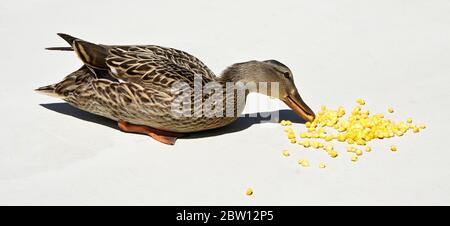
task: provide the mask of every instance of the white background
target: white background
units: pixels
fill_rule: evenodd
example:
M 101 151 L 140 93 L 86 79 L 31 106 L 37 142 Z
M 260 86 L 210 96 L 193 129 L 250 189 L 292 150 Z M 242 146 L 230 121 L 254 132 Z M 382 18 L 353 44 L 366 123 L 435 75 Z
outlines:
M 450 152 L 448 148 L 450 59 L 450 2 L 445 0 L 401 1 L 213 1 L 71 1 L 44 0 L 34 1 L 1 0 L 0 5 L 1 80 L 0 85 L 1 142 L 0 151 L 0 204 L 65 205 L 113 204 L 142 205 L 413 205 L 450 205 Z M 369 110 L 384 113 L 389 105 L 398 110 L 391 118 L 395 120 L 413 119 L 427 124 L 427 129 L 418 134 L 410 134 L 398 139 L 371 142 L 374 152 L 364 155 L 357 164 L 351 162 L 344 146 L 337 146 L 341 156 L 333 160 L 322 152 L 307 150 L 289 143 L 280 126 L 274 123 L 254 124 L 255 120 L 244 119 L 221 132 L 213 132 L 179 140 L 175 146 L 165 146 L 146 136 L 121 133 L 110 121 L 75 110 L 64 104 L 44 105 L 62 101 L 34 93 L 34 88 L 56 82 L 80 66 L 80 62 L 72 52 L 48 52 L 43 49 L 49 46 L 66 46 L 65 42 L 56 36 L 56 32 L 65 32 L 96 43 L 113 44 L 154 44 L 182 49 L 199 57 L 217 74 L 233 63 L 250 60 L 276 59 L 291 67 L 302 97 L 316 111 L 323 104 L 335 108 L 342 104 L 348 109 L 354 105 L 354 98 L 365 98 Z M 246 112 L 277 110 L 276 106 L 254 105 L 246 107 Z M 299 167 L 296 160 L 308 158 L 313 166 L 307 169 Z M 268 98 L 253 94 L 248 101 L 255 103 Z M 291 158 L 281 156 L 281 149 L 291 149 Z M 252 187 L 255 192 L 253 197 L 245 196 L 246 187 Z M 396 144 L 400 150 L 396 153 L 388 151 L 390 144 Z M 321 171 L 317 166 L 319 162 L 327 162 L 328 168 Z M 304 126 L 296 123 L 294 127 L 297 133 Z

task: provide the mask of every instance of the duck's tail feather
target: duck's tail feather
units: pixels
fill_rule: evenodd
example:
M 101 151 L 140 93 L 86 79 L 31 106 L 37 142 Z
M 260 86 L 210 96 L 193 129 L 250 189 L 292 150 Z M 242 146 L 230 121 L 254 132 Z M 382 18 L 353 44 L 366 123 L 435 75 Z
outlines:
M 73 51 L 74 49 L 74 42 L 78 40 L 82 41 L 82 40 L 67 34 L 61 33 L 57 33 L 58 37 L 59 36 L 67 42 L 69 43 L 70 47 L 50 47 L 46 48 L 46 50 L 50 50 L 67 51 Z
M 50 47 L 45 49 L 49 50 L 70 51 L 75 51 L 81 60 L 87 65 L 91 68 L 99 69 L 103 70 L 108 69 L 106 62 L 106 58 L 108 54 L 107 46 L 103 45 L 100 45 L 85 41 L 67 34 L 59 33 L 57 35 L 64 39 L 64 40 L 70 44 L 70 47 Z
M 65 41 L 69 43 L 70 46 L 73 46 L 74 41 L 78 40 L 82 40 L 80 39 L 79 39 L 70 35 L 62 33 L 58 33 L 56 34 L 65 40 Z
M 71 47 L 49 47 L 45 49 L 47 50 L 51 50 L 66 51 L 73 51 L 73 48 Z
M 56 92 L 56 84 L 51 84 L 53 85 L 49 85 L 37 88 L 38 89 L 35 89 L 36 92 L 50 96 L 55 97 L 61 97 L 61 95 L 57 93 Z
M 61 82 L 54 84 L 45 86 L 35 89 L 36 92 L 50 96 L 60 98 L 64 98 L 68 96 L 77 89 L 84 86 L 88 86 L 94 78 L 95 80 L 95 75 L 85 65 L 78 70 L 70 74 L 64 78 Z

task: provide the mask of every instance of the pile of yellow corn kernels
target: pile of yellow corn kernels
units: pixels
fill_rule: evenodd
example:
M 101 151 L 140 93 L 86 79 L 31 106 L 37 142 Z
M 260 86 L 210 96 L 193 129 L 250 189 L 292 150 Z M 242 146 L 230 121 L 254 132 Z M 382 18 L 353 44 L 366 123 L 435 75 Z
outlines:
M 298 144 L 306 148 L 323 149 L 330 157 L 335 158 L 339 156 L 338 152 L 331 143 L 331 141 L 345 142 L 349 145 L 346 149 L 347 152 L 352 153 L 351 161 L 356 162 L 361 155 L 365 152 L 371 152 L 372 150 L 368 143 L 376 139 L 385 139 L 397 136 L 402 136 L 409 131 L 416 133 L 427 127 L 423 124 L 415 125 L 410 117 L 404 122 L 395 122 L 386 118 L 382 113 L 371 114 L 368 110 L 364 110 L 365 101 L 361 99 L 356 99 L 357 105 L 345 120 L 346 110 L 341 106 L 337 110 L 329 109 L 323 106 L 313 122 L 307 122 L 305 126 L 306 131 L 303 131 L 298 134 L 299 140 L 291 127 L 292 123 L 284 119 L 279 123 L 287 128 L 284 129 L 291 144 Z M 310 167 L 309 160 L 303 159 L 298 161 L 299 165 L 306 167 Z M 287 157 L 291 155 L 288 150 L 283 150 L 282 154 Z M 392 152 L 397 152 L 397 147 L 393 144 L 390 148 Z M 320 163 L 318 168 L 325 169 L 327 164 L 324 163 Z M 390 114 L 394 113 L 394 109 L 391 107 L 386 110 Z

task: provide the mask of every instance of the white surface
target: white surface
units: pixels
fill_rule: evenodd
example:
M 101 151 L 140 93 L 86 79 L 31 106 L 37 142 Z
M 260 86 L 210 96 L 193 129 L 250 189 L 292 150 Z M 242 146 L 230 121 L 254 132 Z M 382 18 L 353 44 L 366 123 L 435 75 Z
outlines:
M 201 1 L 142 1 L 133 3 L 121 1 L 90 1 L 87 5 L 70 1 L 30 1 L 4 0 L 0 2 L 1 60 L 0 105 L 2 124 L 0 154 L 0 204 L 8 205 L 27 204 L 39 205 L 62 204 L 78 205 L 91 204 L 198 205 L 336 205 L 362 204 L 389 205 L 450 204 L 450 153 L 448 149 L 450 60 L 450 1 L 444 1 Z M 288 65 L 294 73 L 297 85 L 306 102 L 316 111 L 323 103 L 333 108 L 342 104 L 349 108 L 357 97 L 365 98 L 371 111 L 384 112 L 389 105 L 397 109 L 394 119 L 399 120 L 410 116 L 429 125 L 424 132 L 392 140 L 377 141 L 372 144 L 374 152 L 366 155 L 356 164 L 349 161 L 349 157 L 341 147 L 341 158 L 331 159 L 325 154 L 306 150 L 288 143 L 281 128 L 275 124 L 257 124 L 237 132 L 195 139 L 182 139 L 174 146 L 165 146 L 145 136 L 122 133 L 115 129 L 43 108 L 40 104 L 57 103 L 62 101 L 33 93 L 34 88 L 56 82 L 79 67 L 80 63 L 73 53 L 46 52 L 43 47 L 66 45 L 56 34 L 64 32 L 95 42 L 110 44 L 156 44 L 185 50 L 199 57 L 217 73 L 232 63 L 254 59 L 276 59 Z M 314 167 L 302 169 L 295 162 L 301 158 L 309 158 Z M 280 151 L 288 147 L 293 155 L 289 158 L 283 158 Z M 399 153 L 388 152 L 389 144 L 398 144 Z M 314 166 L 323 160 L 329 165 L 325 171 Z M 247 187 L 252 187 L 255 192 L 253 197 L 244 196 Z M 261 105 L 259 109 L 248 107 L 247 112 L 271 110 Z M 92 120 L 105 123 L 101 118 L 80 114 Z M 266 97 L 253 96 L 252 100 Z

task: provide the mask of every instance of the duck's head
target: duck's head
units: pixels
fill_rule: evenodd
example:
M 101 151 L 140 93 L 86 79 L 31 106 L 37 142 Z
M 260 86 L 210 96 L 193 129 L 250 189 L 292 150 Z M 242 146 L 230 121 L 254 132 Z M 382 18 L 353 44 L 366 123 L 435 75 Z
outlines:
M 242 82 L 253 82 L 257 83 L 262 82 L 267 82 L 268 88 L 266 95 L 280 99 L 290 107 L 294 112 L 307 121 L 313 121 L 315 117 L 314 113 L 308 105 L 303 100 L 300 95 L 298 90 L 295 85 L 293 75 L 290 69 L 285 65 L 275 60 L 268 60 L 264 61 L 250 61 L 233 65 L 224 72 L 224 77 L 233 76 L 233 80 L 238 80 Z M 278 83 L 278 93 L 272 93 L 271 84 Z

